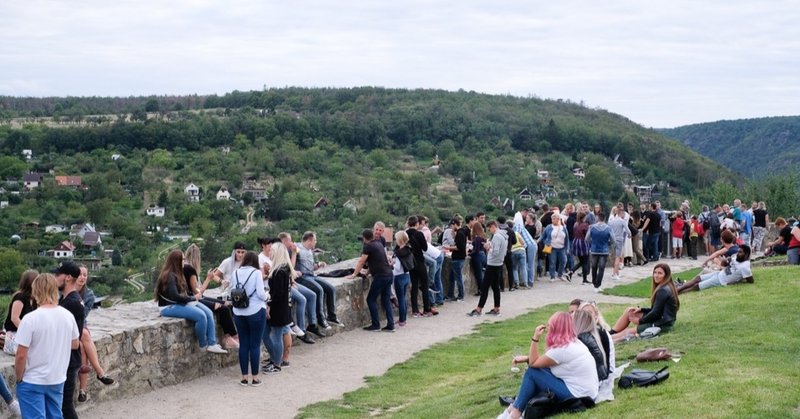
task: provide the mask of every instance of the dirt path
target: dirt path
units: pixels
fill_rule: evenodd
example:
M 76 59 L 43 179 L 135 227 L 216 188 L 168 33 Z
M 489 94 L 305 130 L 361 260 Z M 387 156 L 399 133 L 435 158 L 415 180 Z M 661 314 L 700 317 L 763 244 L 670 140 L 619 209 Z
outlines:
M 447 341 L 454 337 L 471 333 L 475 324 L 487 321 L 501 321 L 527 312 L 532 309 L 555 303 L 566 303 L 575 298 L 614 303 L 637 302 L 641 300 L 595 294 L 590 285 L 580 285 L 580 278 L 576 276 L 574 283 L 539 281 L 532 290 L 502 293 L 502 317 L 485 316 L 470 319 L 464 315 L 477 304 L 477 297 L 468 297 L 464 302 L 448 303 L 440 309 L 440 315 L 433 318 L 409 318 L 408 325 L 394 334 L 367 332 L 355 330 L 319 340 L 313 345 L 300 344 L 292 349 L 291 366 L 275 376 L 263 377 L 265 384 L 260 388 L 241 387 L 238 382 L 240 378 L 238 367 L 225 368 L 214 375 L 130 398 L 99 404 L 81 413 L 81 418 L 134 417 L 185 418 L 224 415 L 252 417 L 293 418 L 302 407 L 317 402 L 337 398 L 364 385 L 364 376 L 380 376 L 393 365 L 411 358 L 413 354 L 436 343 Z M 604 286 L 630 283 L 650 275 L 653 263 L 643 267 L 626 268 L 622 272 L 622 279 L 612 284 L 608 269 Z M 667 260 L 674 273 L 699 266 L 700 262 L 682 259 L 678 261 Z

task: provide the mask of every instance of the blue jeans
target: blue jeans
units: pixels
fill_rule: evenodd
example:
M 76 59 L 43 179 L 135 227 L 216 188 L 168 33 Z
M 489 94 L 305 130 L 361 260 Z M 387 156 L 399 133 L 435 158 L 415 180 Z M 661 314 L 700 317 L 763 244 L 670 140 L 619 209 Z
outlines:
M 484 267 L 486 260 L 486 255 L 484 251 L 480 251 L 471 255 L 471 265 L 473 270 L 473 274 L 476 282 L 477 287 L 479 291 L 482 289 L 484 280 Z
M 531 288 L 533 285 L 535 280 L 536 268 L 536 260 L 535 260 L 538 250 L 537 243 L 533 242 L 526 247 L 526 255 L 527 277 L 527 285 Z
M 455 292 L 456 284 L 458 287 L 458 294 L 457 298 L 464 300 L 464 284 L 462 271 L 465 263 L 465 259 L 456 260 L 452 258 L 451 262 L 450 281 L 448 291 L 448 298 L 453 299 L 455 298 Z
M 788 249 L 786 253 L 787 255 L 788 264 L 791 265 L 796 265 L 800 264 L 800 248 L 797 247 L 795 248 Z
M 645 231 L 642 232 L 642 236 L 641 238 L 642 242 L 641 246 L 643 247 L 642 251 L 645 258 L 645 261 L 649 261 L 651 260 L 650 255 L 650 248 L 649 235 L 650 234 Z
M 321 278 L 308 274 L 304 274 L 296 281 L 305 286 L 315 293 L 317 297 L 316 311 L 317 317 L 317 322 L 320 323 L 324 320 L 332 320 L 337 318 L 336 315 L 335 303 L 336 297 L 335 288 L 328 282 Z M 327 317 L 323 311 L 323 303 L 327 309 Z
M 525 282 L 527 281 L 527 255 L 525 251 L 521 251 L 512 251 L 513 275 L 513 282 L 515 287 L 519 286 L 520 281 Z
M 381 296 L 381 302 L 385 311 L 387 322 L 387 328 L 394 329 L 394 321 L 391 300 L 391 289 L 393 282 L 393 276 L 383 276 L 381 277 L 373 277 L 367 297 L 367 304 L 369 309 L 371 320 L 371 325 L 374 329 L 380 327 L 377 298 Z
M 442 280 L 442 270 L 445 257 L 443 251 L 436 260 L 436 270 L 434 276 L 434 288 L 436 292 L 435 298 L 435 302 L 440 305 L 444 303 L 444 292 Z
M 410 283 L 410 277 L 409 273 L 404 273 L 399 275 L 394 276 L 394 283 L 395 293 L 398 303 L 399 320 L 401 323 L 405 323 L 407 319 L 407 313 L 408 309 L 406 297 Z
M 310 324 L 317 324 L 317 318 L 316 312 L 317 302 L 317 298 L 315 293 L 310 289 L 298 283 L 295 283 L 296 289 L 305 299 L 303 303 L 303 310 L 296 308 L 296 315 L 299 327 L 304 331 L 306 330 L 306 322 L 305 315 L 307 315 Z M 293 288 L 292 298 L 294 298 L 294 286 Z M 299 300 L 298 305 L 301 303 Z
M 560 278 L 563 274 L 564 269 L 566 262 L 566 248 L 552 248 L 552 251 L 548 257 L 549 261 L 549 275 L 552 280 L 556 278 L 556 270 Z
M 183 305 L 175 304 L 165 307 L 161 312 L 161 316 L 166 317 L 181 318 L 195 322 L 195 333 L 198 339 L 201 349 L 217 343 L 215 333 L 216 328 L 212 311 L 205 306 L 199 303 L 197 304 L 191 304 Z
M 8 388 L 6 383 L 2 375 L 0 373 L 0 395 L 6 403 L 10 403 L 13 399 L 13 396 Z
M 247 375 L 249 366 L 249 373 L 255 376 L 259 374 L 261 349 L 260 348 L 263 335 L 265 329 L 264 325 L 266 321 L 266 309 L 263 308 L 256 313 L 249 316 L 234 316 L 234 321 L 238 332 L 239 340 L 239 364 L 242 375 Z
M 262 339 L 264 344 L 267 349 L 268 353 L 273 364 L 280 366 L 282 361 L 284 348 L 283 343 L 283 333 L 286 326 L 271 326 L 267 320 L 264 324 L 263 335 Z
M 649 254 L 650 260 L 654 261 L 658 261 L 660 258 L 659 246 L 660 242 L 660 233 L 652 233 L 654 234 L 649 234 L 648 239 L 648 244 Z
M 550 368 L 528 368 L 525 373 L 517 396 L 513 406 L 521 412 L 524 410 L 529 400 L 538 393 L 549 390 L 554 394 L 557 401 L 565 400 L 573 397 L 563 380 L 553 375 Z
M 573 238 L 570 238 L 565 248 L 566 249 L 567 261 L 567 265 L 566 266 L 570 272 L 571 272 L 574 265 L 574 259 L 572 253 Z
M 27 383 L 23 381 L 16 386 L 16 392 L 23 418 L 63 418 L 61 408 L 63 397 L 63 389 L 64 383 L 52 385 L 39 385 Z

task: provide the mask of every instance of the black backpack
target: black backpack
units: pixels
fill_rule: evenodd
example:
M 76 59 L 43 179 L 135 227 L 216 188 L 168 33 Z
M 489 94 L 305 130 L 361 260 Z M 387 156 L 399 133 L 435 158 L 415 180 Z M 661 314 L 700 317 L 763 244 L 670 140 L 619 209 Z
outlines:
M 255 271 L 254 269 L 247 278 L 244 284 L 240 284 L 238 277 L 238 270 L 235 274 L 236 279 L 236 283 L 234 287 L 230 293 L 230 299 L 234 308 L 244 309 L 249 307 L 249 298 L 253 296 L 255 292 L 255 290 L 249 295 L 247 295 L 244 287 L 247 283 Z
M 719 234 L 720 232 L 720 221 L 718 215 L 714 213 L 710 213 L 708 219 L 708 226 L 709 224 L 708 230 L 715 234 L 715 236 Z M 704 222 L 705 224 L 705 219 Z

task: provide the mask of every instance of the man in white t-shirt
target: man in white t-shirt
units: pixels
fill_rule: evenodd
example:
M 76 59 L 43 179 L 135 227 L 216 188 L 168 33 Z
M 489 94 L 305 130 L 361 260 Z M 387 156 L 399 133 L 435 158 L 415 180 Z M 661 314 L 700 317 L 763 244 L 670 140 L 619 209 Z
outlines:
M 74 317 L 69 311 L 58 305 L 58 287 L 55 277 L 50 274 L 41 274 L 32 283 L 32 296 L 39 304 L 38 308 L 24 317 L 20 323 L 16 338 L 18 346 L 15 361 L 15 369 L 17 384 L 16 389 L 23 417 L 62 417 L 62 402 L 64 395 L 64 384 L 66 380 L 71 351 L 79 348 L 79 329 Z
M 747 245 L 740 245 L 736 258 L 728 262 L 723 260 L 722 270 L 706 274 L 700 275 L 678 287 L 678 293 L 682 293 L 692 291 L 701 291 L 709 288 L 741 282 L 753 283 L 753 279 L 749 257 L 751 253 L 751 248 Z

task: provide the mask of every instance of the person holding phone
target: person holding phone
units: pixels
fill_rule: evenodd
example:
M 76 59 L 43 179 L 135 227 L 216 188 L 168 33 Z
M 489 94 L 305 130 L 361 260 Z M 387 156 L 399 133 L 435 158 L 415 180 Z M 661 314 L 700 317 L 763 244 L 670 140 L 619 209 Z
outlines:
M 541 325 L 537 326 L 532 337 L 528 356 L 519 356 L 514 358 L 514 363 L 527 363 L 529 367 L 525 373 L 515 401 L 499 415 L 497 419 L 520 418 L 529 400 L 535 395 L 543 391 L 551 391 L 559 402 L 567 399 L 589 397 L 593 399 L 597 396 L 599 383 L 594 360 L 586 346 L 577 339 L 574 322 L 568 312 L 557 312 L 550 317 L 547 326 Z M 546 333 L 546 353 L 539 355 L 539 345 L 542 336 Z

